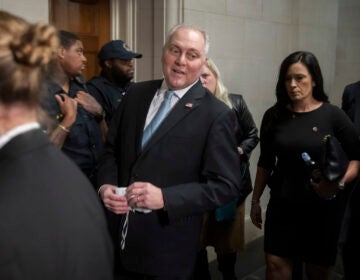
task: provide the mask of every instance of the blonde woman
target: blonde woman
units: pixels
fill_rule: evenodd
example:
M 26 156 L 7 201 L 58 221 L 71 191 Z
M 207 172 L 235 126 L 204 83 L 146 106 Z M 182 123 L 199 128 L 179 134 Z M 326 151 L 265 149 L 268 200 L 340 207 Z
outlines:
M 249 159 L 252 151 L 256 146 L 259 140 L 257 134 L 258 131 L 252 117 L 242 96 L 235 94 L 229 94 L 226 87 L 221 80 L 220 73 L 216 65 L 211 59 L 207 59 L 206 63 L 203 67 L 200 79 L 204 87 L 205 87 L 219 99 L 235 111 L 238 120 L 237 127 L 235 131 L 238 144 L 238 150 L 242 163 L 242 167 L 239 173 L 241 173 L 244 192 L 240 194 L 236 201 L 214 211 L 206 214 L 203 226 L 201 237 L 202 248 L 199 253 L 195 273 L 195 279 L 210 279 L 207 264 L 207 258 L 205 246 L 214 246 L 217 256 L 219 270 L 222 274 L 224 279 L 236 279 L 235 273 L 236 253 L 244 248 L 244 201 L 246 197 L 252 190 L 252 184 L 249 169 Z
M 71 279 L 75 280 L 90 279 L 112 279 L 112 245 L 108 234 L 104 215 L 96 194 L 87 180 L 70 160 L 52 144 L 40 127 L 38 115 L 40 94 L 44 72 L 56 53 L 58 40 L 55 28 L 45 24 L 31 24 L 0 9 L 0 171 L 0 279 Z

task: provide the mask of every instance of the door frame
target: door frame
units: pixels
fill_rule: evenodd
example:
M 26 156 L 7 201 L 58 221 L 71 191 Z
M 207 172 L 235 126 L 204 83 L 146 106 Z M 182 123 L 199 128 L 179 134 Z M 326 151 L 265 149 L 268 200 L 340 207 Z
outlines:
M 137 50 L 138 40 L 137 32 L 138 22 L 137 14 L 138 2 L 137 0 L 110 0 L 111 18 L 110 29 L 110 36 L 112 40 L 121 39 L 127 43 L 132 50 Z M 153 34 L 155 34 L 154 38 L 161 38 L 161 42 L 151 42 L 153 49 L 153 57 L 158 57 L 161 52 L 156 46 L 162 45 L 165 41 L 166 32 L 173 26 L 183 22 L 184 6 L 184 0 L 153 0 L 153 12 L 157 11 L 153 20 L 157 22 L 153 25 L 154 27 Z M 151 73 L 149 73 L 149 77 L 155 78 L 158 74 L 158 66 L 155 62 Z M 137 78 L 136 67 L 135 68 L 134 79 L 136 82 Z

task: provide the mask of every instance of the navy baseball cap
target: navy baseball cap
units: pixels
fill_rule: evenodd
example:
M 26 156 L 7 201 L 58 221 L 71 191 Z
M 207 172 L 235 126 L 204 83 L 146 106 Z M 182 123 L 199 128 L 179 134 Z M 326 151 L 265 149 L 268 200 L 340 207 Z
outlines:
M 103 45 L 98 54 L 98 57 L 101 61 L 111 59 L 120 59 L 129 60 L 135 58 L 141 58 L 143 54 L 135 53 L 126 45 L 126 43 L 121 40 L 113 40 Z

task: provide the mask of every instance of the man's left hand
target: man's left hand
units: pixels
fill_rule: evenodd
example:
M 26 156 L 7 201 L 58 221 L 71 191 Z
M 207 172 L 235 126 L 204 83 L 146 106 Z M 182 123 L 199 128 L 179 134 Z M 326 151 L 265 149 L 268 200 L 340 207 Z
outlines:
M 103 109 L 101 105 L 97 102 L 95 98 L 88 93 L 87 93 L 83 91 L 78 91 L 75 98 L 74 99 L 80 104 L 81 104 L 84 109 L 95 116 L 99 117 L 102 116 Z
M 160 188 L 150 183 L 146 182 L 135 182 L 128 186 L 126 194 L 128 201 L 129 205 L 138 208 L 145 208 L 155 210 L 164 208 L 164 203 L 163 196 L 162 192 Z

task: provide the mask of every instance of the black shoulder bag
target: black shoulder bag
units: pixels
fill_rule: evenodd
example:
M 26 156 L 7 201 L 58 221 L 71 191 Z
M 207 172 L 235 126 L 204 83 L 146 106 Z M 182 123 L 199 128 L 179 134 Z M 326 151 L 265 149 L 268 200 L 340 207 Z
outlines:
M 322 161 L 320 165 L 322 174 L 326 179 L 332 182 L 340 180 L 345 174 L 349 164 L 348 158 L 339 141 L 334 137 L 329 134 L 324 136 L 323 142 Z

